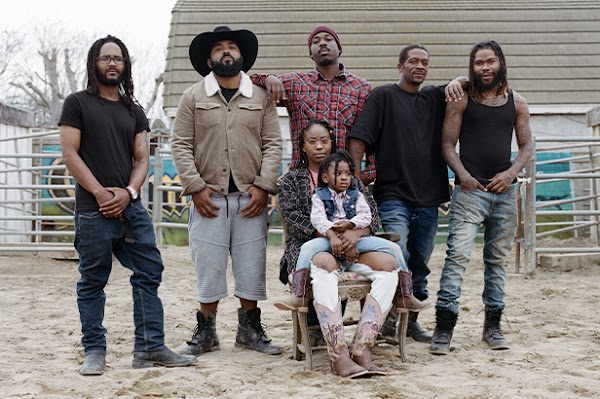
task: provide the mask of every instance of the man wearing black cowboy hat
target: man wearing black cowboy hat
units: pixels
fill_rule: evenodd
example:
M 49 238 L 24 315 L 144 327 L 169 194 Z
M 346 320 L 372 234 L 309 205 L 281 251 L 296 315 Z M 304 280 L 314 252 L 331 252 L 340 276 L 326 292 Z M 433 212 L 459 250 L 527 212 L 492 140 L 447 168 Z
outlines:
M 277 192 L 276 180 L 278 176 L 282 149 L 281 136 L 275 103 L 269 97 L 266 90 L 254 85 L 246 74 L 255 62 L 258 50 L 257 36 L 247 30 L 232 30 L 224 25 L 194 37 L 189 49 L 190 59 L 193 66 L 204 78 L 184 92 L 178 106 L 173 129 L 172 146 L 173 158 L 183 189 L 183 195 L 191 195 L 194 206 L 190 207 L 189 224 L 190 246 L 195 267 L 199 306 L 196 327 L 192 339 L 179 348 L 179 352 L 197 355 L 220 348 L 216 330 L 216 314 L 219 301 L 228 296 L 226 274 L 228 257 L 231 253 L 235 286 L 234 295 L 239 298 L 241 307 L 238 311 L 239 322 L 235 345 L 270 354 L 281 354 L 281 349 L 271 343 L 262 327 L 257 300 L 266 300 L 266 240 L 268 227 L 267 196 Z

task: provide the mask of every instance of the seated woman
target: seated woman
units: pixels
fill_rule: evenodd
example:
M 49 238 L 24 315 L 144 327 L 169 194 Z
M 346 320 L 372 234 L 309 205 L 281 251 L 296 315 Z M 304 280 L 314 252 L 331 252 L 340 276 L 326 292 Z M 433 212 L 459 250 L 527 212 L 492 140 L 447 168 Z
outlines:
M 362 236 L 369 236 L 378 230 L 379 220 L 374 201 L 360 181 L 352 177 L 352 188 L 357 188 L 363 193 L 370 208 L 373 220 L 368 228 L 343 230 L 337 237 L 342 241 L 342 249 L 339 254 L 345 256 L 345 260 L 354 266 L 349 270 L 365 275 L 373 281 L 371 293 L 367 297 L 351 348 L 351 357 L 344 337 L 342 314 L 337 292 L 338 276 L 340 265 L 332 254 L 328 239 L 318 240 L 306 249 L 301 245 L 319 235 L 310 220 L 312 194 L 317 187 L 319 164 L 335 150 L 335 142 L 332 129 L 326 121 L 315 121 L 309 123 L 300 136 L 301 166 L 288 172 L 279 181 L 279 200 L 282 216 L 289 228 L 285 252 L 281 261 L 281 280 L 287 284 L 289 273 L 293 274 L 292 284 L 296 295 L 289 300 L 277 303 L 277 307 L 284 309 L 296 308 L 302 305 L 310 270 L 312 277 L 314 304 L 334 371 L 341 376 L 353 378 L 367 374 L 385 374 L 384 370 L 376 366 L 371 359 L 371 351 L 380 328 L 391 306 L 395 294 L 400 301 L 399 305 L 418 311 L 428 307 L 429 303 L 422 303 L 412 296 L 411 276 L 407 269 L 398 246 L 384 239 L 378 239 L 376 251 L 358 253 L 357 244 Z M 400 290 L 396 290 L 399 275 L 402 282 Z M 300 268 L 295 270 L 297 262 Z

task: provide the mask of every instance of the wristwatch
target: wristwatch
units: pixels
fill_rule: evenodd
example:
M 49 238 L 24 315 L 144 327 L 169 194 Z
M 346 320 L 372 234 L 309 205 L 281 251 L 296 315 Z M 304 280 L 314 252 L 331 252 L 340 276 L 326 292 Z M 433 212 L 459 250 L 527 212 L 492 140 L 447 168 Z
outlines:
M 134 201 L 138 199 L 139 195 L 137 191 L 131 186 L 127 186 L 126 188 L 128 192 L 129 190 L 131 200 Z

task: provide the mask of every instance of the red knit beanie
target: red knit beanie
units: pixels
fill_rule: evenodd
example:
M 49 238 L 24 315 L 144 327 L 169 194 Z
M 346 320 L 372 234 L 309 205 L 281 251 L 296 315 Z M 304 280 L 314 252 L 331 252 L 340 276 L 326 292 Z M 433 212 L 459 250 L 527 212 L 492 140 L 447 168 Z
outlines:
M 337 44 L 338 48 L 341 52 L 342 48 L 339 37 L 338 36 L 336 32 L 332 29 L 326 26 L 322 25 L 315 28 L 310 34 L 308 40 L 308 46 L 310 51 L 310 49 L 312 40 L 316 34 L 323 32 L 325 32 L 331 35 L 334 39 Z

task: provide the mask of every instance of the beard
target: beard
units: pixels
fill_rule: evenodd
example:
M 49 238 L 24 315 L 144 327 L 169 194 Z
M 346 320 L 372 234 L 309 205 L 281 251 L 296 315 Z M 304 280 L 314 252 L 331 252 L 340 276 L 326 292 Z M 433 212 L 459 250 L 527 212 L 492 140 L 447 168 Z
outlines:
M 243 67 L 243 56 L 231 63 L 222 63 L 221 61 L 217 62 L 212 61 L 212 72 L 216 75 L 222 77 L 233 77 L 239 74 Z
M 330 49 L 330 54 L 315 61 L 316 62 L 318 66 L 323 66 L 323 67 L 332 65 L 336 62 L 335 57 L 332 53 L 334 51 Z M 313 58 L 314 60 L 314 55 Z
M 480 92 L 484 92 L 492 89 L 499 85 L 504 79 L 503 72 L 500 71 L 496 72 L 495 71 L 492 81 L 488 83 L 484 83 L 479 75 L 475 75 L 474 78 L 475 84 L 477 88 L 478 88 Z
M 321 66 L 329 66 L 334 64 L 334 59 L 332 58 L 322 58 L 318 61 L 318 65 Z
M 95 74 L 98 81 L 104 85 L 113 87 L 119 85 L 123 82 L 124 78 L 124 72 L 121 72 L 117 78 L 109 78 L 105 75 L 96 69 Z

